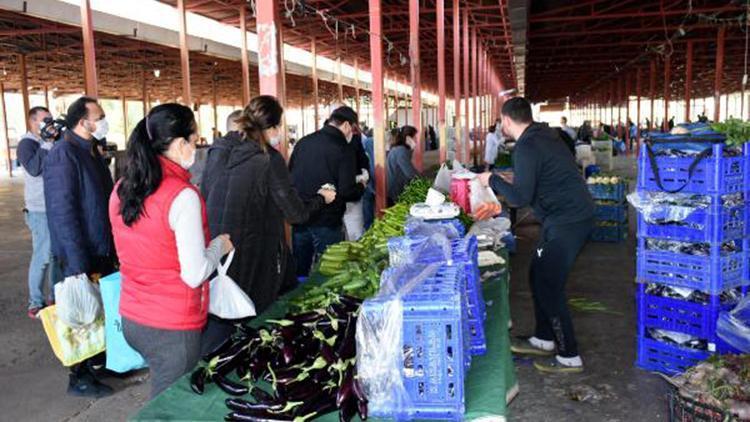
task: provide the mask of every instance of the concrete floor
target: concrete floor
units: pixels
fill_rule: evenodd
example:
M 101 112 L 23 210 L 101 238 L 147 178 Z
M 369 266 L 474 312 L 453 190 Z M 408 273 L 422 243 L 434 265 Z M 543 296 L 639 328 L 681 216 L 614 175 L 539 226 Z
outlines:
M 582 375 L 560 376 L 544 376 L 536 372 L 529 360 L 516 361 L 521 392 L 509 407 L 512 421 L 663 421 L 666 415 L 665 383 L 656 376 L 634 368 L 635 353 L 634 264 L 634 242 L 631 229 L 630 240 L 621 244 L 588 244 L 579 259 L 569 283 L 569 295 L 599 301 L 623 315 L 595 313 L 573 313 L 586 371 Z M 22 218 L 23 182 L 19 177 L 11 181 L 0 179 L 0 314 L 0 400 L 0 421 L 123 421 L 144 404 L 148 393 L 147 375 L 142 373 L 128 378 L 106 380 L 118 390 L 113 397 L 94 401 L 66 396 L 67 372 L 53 355 L 39 321 L 30 320 L 26 315 L 27 288 L 26 283 L 27 266 L 30 255 L 30 237 Z M 518 227 L 519 251 L 512 260 L 512 306 L 515 334 L 529 333 L 533 323 L 531 300 L 526 278 L 527 266 L 539 226 L 524 222 Z M 595 397 L 583 402 L 575 401 L 570 398 L 576 391 L 590 392 Z M 632 174 L 633 162 L 620 161 L 618 166 L 623 174 Z

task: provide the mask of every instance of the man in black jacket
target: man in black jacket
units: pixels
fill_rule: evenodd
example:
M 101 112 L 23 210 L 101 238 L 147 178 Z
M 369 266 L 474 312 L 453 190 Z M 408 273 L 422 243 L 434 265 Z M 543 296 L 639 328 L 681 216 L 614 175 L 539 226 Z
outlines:
M 308 201 L 314 198 L 322 185 L 329 184 L 335 186 L 337 193 L 336 200 L 306 223 L 293 226 L 293 251 L 296 262 L 298 276 L 308 276 L 314 257 L 323 253 L 328 246 L 343 240 L 342 220 L 346 209 L 346 203 L 358 201 L 363 195 L 365 184 L 355 181 L 358 174 L 355 151 L 350 144 L 355 132 L 358 119 L 356 112 L 347 106 L 342 106 L 333 111 L 323 128 L 301 139 L 295 146 L 289 165 L 293 183 L 303 201 Z
M 480 175 L 480 182 L 485 186 L 489 186 L 497 193 L 503 195 L 510 204 L 516 207 L 532 206 L 536 216 L 543 222 L 541 238 L 533 256 L 530 271 L 530 279 L 535 312 L 536 326 L 534 336 L 512 340 L 512 349 L 515 353 L 544 356 L 535 362 L 535 366 L 539 371 L 564 373 L 583 371 L 583 365 L 577 349 L 573 326 L 565 293 L 565 284 L 578 254 L 584 245 L 593 227 L 594 205 L 585 183 L 568 149 L 555 130 L 545 125 L 533 122 L 530 103 L 524 98 L 512 98 L 504 104 L 502 110 L 502 127 L 509 137 L 516 140 L 513 177 L 503 177 L 487 173 Z

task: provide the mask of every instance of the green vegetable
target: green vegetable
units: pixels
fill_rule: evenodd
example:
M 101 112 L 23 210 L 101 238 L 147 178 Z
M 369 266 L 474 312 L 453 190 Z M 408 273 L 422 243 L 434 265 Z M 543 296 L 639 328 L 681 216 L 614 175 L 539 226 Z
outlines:
M 711 129 L 717 132 L 725 134 L 727 138 L 726 144 L 729 146 L 741 146 L 750 140 L 750 122 L 746 122 L 740 119 L 735 118 L 731 118 L 722 123 L 715 123 L 711 125 Z

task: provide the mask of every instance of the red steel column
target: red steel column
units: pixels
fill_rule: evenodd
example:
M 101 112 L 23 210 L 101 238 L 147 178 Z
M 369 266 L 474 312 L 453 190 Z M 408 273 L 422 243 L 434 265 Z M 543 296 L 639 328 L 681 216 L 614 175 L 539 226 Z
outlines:
M 664 99 L 664 115 L 663 128 L 664 132 L 669 132 L 669 103 L 671 94 L 670 90 L 671 80 L 671 56 L 665 56 L 664 65 L 665 66 L 664 73 L 664 91 L 663 95 Z
M 471 66 L 472 92 L 471 90 L 472 99 L 473 119 L 472 132 L 474 136 L 473 146 L 474 152 L 473 156 L 475 165 L 478 165 L 478 155 L 480 152 L 478 149 L 478 139 L 479 135 L 477 130 L 478 126 L 478 109 L 477 98 L 478 94 L 477 83 L 478 64 L 477 55 L 477 39 L 476 28 L 472 32 L 472 39 Z
M 686 123 L 690 121 L 691 109 L 691 96 L 693 69 L 693 41 L 689 40 L 687 43 L 686 64 L 685 91 L 685 113 L 684 120 Z
M 617 86 L 616 96 L 617 110 L 617 115 L 618 119 L 617 124 L 617 132 L 618 138 L 623 139 L 622 128 L 622 109 L 623 87 L 622 78 L 618 78 L 616 82 Z
M 361 121 L 363 121 L 362 116 L 360 116 L 360 99 L 359 76 L 359 69 L 358 58 L 355 57 L 354 61 L 355 81 L 354 79 L 355 85 L 355 110 L 357 114 Z
M 717 35 L 717 50 L 715 64 L 714 98 L 714 105 L 715 109 L 714 114 L 714 122 L 719 122 L 721 114 L 720 111 L 720 104 L 721 88 L 723 73 L 725 46 L 726 27 L 723 26 L 719 28 Z
M 465 162 L 463 142 L 464 142 L 461 120 L 460 100 L 461 96 L 460 71 L 460 9 L 459 0 L 453 0 L 453 54 L 454 96 L 455 120 L 454 131 L 456 158 L 459 162 Z
M 10 144 L 9 131 L 7 119 L 7 108 L 5 98 L 5 91 L 4 84 L 0 81 L 0 105 L 2 108 L 2 114 L 4 133 L 4 156 L 8 172 L 9 177 L 12 177 L 12 163 L 10 149 Z
M 312 73 L 313 91 L 314 113 L 314 127 L 315 131 L 319 130 L 319 85 L 317 67 L 317 56 L 316 39 L 312 38 L 311 44 L 312 62 Z
M 469 64 L 469 41 L 468 18 L 468 9 L 464 9 L 462 19 L 463 41 L 463 72 L 464 88 L 463 93 L 465 122 L 463 135 L 465 152 L 464 159 L 464 163 L 468 163 L 472 160 L 471 147 L 469 137 L 469 129 L 471 125 L 469 118 L 469 99 L 470 87 Z
M 278 12 L 278 3 L 271 1 L 261 1 L 256 3 L 257 11 L 258 58 L 259 64 L 260 94 L 265 95 L 274 95 L 279 101 L 283 103 L 284 97 L 282 90 L 282 76 L 281 49 L 283 45 L 281 41 L 280 30 L 280 22 Z
M 417 146 L 413 156 L 414 165 L 419 172 L 423 171 L 423 161 L 424 145 L 422 142 L 424 136 L 421 119 L 421 90 L 419 37 L 419 0 L 409 0 L 409 24 L 410 22 L 409 46 L 412 96 L 412 119 L 415 127 L 419 132 L 416 140 Z
M 483 61 L 484 57 L 481 44 L 477 41 L 477 117 L 478 115 L 477 133 L 480 157 L 483 157 L 484 147 L 484 138 L 483 134 L 484 128 L 483 91 L 483 68 L 484 64 Z M 480 158 L 480 164 L 483 162 L 482 158 Z
M 648 130 L 650 131 L 655 128 L 656 128 L 654 120 L 655 116 L 655 104 L 656 70 L 656 61 L 652 60 L 650 64 L 650 76 L 649 87 L 650 109 L 650 122 L 648 126 Z
M 641 131 L 640 127 L 641 115 L 641 87 L 642 89 L 641 80 L 641 68 L 639 67 L 636 72 L 636 95 L 637 99 L 636 116 L 636 156 L 638 156 L 640 149 Z
M 19 61 L 21 84 L 21 94 L 23 102 L 23 115 L 27 116 L 28 111 L 30 110 L 30 106 L 28 84 L 28 76 L 27 71 L 26 56 L 23 54 L 18 55 Z M 26 128 L 27 132 L 30 131 L 30 124 L 28 118 L 24 118 Z
M 123 112 L 123 133 L 126 140 L 128 139 L 128 124 L 127 101 L 125 95 L 121 96 L 121 104 Z
M 374 123 L 373 127 L 374 131 L 375 178 L 376 190 L 376 209 L 377 215 L 381 215 L 383 210 L 386 206 L 386 195 L 385 152 L 383 88 L 382 24 L 381 0 L 369 0 L 369 14 L 370 46 L 372 81 L 371 87 Z
M 246 22 L 247 18 L 246 14 L 247 6 L 244 2 L 240 7 L 240 28 L 242 41 L 241 50 L 242 80 L 242 97 L 243 107 L 249 103 L 251 95 L 250 80 L 249 56 L 247 46 L 247 35 Z
M 181 66 L 182 88 L 182 103 L 186 105 L 192 104 L 189 55 L 186 27 L 186 19 L 185 0 L 178 0 L 177 4 L 179 15 L 179 32 L 180 48 Z
M 629 108 L 629 95 L 631 87 L 631 83 L 629 75 L 627 71 L 622 75 L 625 79 L 625 90 L 624 94 L 625 106 L 625 123 L 624 121 L 625 129 L 625 135 L 626 155 L 630 155 L 631 149 L 631 144 L 629 124 L 628 123 L 630 119 Z
M 80 4 L 82 36 L 83 40 L 84 68 L 85 90 L 86 95 L 92 97 L 98 97 L 98 87 L 94 38 L 93 25 L 90 4 L 90 0 L 82 0 Z
M 440 163 L 445 162 L 447 155 L 446 116 L 446 97 L 445 62 L 445 14 L 444 0 L 436 0 L 437 42 L 438 89 L 439 100 L 438 107 L 438 115 L 439 137 L 440 141 L 439 150 L 439 159 Z

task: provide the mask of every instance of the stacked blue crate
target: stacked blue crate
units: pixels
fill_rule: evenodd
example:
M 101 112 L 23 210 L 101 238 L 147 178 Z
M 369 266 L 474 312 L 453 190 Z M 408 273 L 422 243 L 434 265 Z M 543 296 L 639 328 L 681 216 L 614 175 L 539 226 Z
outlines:
M 684 156 L 677 154 L 650 157 L 647 148 L 643 148 L 640 154 L 637 189 L 642 192 L 675 192 L 706 196 L 710 201 L 708 208 L 696 210 L 683 221 L 660 224 L 647 222 L 641 215 L 638 220 L 637 278 L 641 284 L 637 293 L 638 333 L 637 365 L 642 368 L 669 374 L 679 373 L 714 353 L 726 353 L 735 351 L 716 336 L 716 322 L 719 312 L 730 308 L 732 304 L 721 301 L 722 292 L 746 285 L 748 278 L 748 254 L 746 241 L 748 217 L 743 201 L 748 180 L 750 149 L 740 153 L 727 150 L 722 142 L 711 145 L 710 153 L 696 163 L 695 154 Z M 709 296 L 704 304 L 646 293 L 645 283 L 702 291 Z M 705 342 L 706 347 L 697 349 L 655 339 L 649 333 L 653 330 L 662 330 L 684 334 Z M 704 149 L 706 144 L 691 142 L 697 140 L 716 140 L 720 135 L 705 133 L 699 139 L 670 136 L 659 136 L 662 147 L 677 149 L 685 148 Z M 684 253 L 684 249 L 649 247 L 662 242 L 676 242 L 680 245 L 700 244 L 701 253 Z
M 591 236 L 591 240 L 597 242 L 612 242 L 616 243 L 622 241 L 626 238 L 628 229 L 627 216 L 627 206 L 625 201 L 625 197 L 627 189 L 627 183 L 623 181 L 619 183 L 613 184 L 589 184 L 588 187 L 596 206 L 595 213 L 595 226 Z
M 396 349 L 403 358 L 398 371 L 401 386 L 407 397 L 397 400 L 378 400 L 379 395 L 373 395 L 369 404 L 369 412 L 372 416 L 400 420 L 428 419 L 461 420 L 465 411 L 464 396 L 464 384 L 466 375 L 464 337 L 464 309 L 462 297 L 462 283 L 460 269 L 444 266 L 439 269 L 435 275 L 411 286 L 400 297 L 403 309 L 401 339 Z M 392 297 L 378 296 L 363 302 L 361 318 L 376 320 L 386 313 L 387 306 Z M 396 284 L 409 282 L 409 277 L 402 277 Z M 388 388 L 395 388 L 392 382 Z

